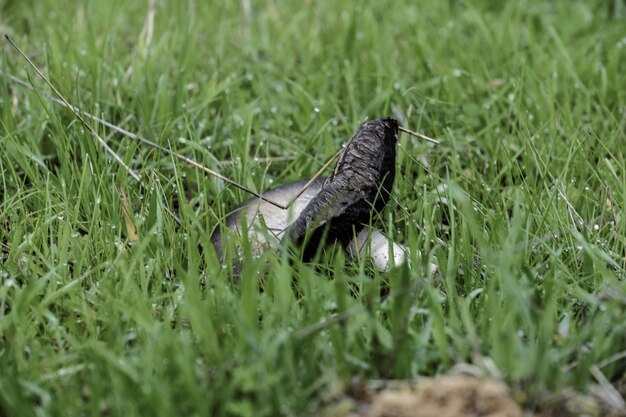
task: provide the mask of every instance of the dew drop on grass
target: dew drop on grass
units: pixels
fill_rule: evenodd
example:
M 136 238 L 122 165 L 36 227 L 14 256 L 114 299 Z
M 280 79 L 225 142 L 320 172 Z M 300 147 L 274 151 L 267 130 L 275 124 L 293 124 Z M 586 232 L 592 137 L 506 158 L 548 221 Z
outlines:
M 599 230 L 599 226 L 598 224 L 594 224 L 593 228 L 595 228 L 593 229 L 597 231 Z

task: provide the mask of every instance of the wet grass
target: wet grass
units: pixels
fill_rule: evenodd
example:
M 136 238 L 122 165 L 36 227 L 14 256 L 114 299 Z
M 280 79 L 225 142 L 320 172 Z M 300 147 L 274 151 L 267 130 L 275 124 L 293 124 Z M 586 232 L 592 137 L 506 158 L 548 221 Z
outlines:
M 0 1 L 0 28 L 24 48 L 68 97 L 85 110 L 157 141 L 257 190 L 311 176 L 349 137 L 363 119 L 390 115 L 443 141 L 437 147 L 402 136 L 394 198 L 380 222 L 382 228 L 412 249 L 413 264 L 377 274 L 365 263 L 352 263 L 334 251 L 316 265 L 301 264 L 274 253 L 245 259 L 240 282 L 235 284 L 230 269 L 220 267 L 208 240 L 229 209 L 249 196 L 168 157 L 113 134 L 107 141 L 144 180 L 143 189 L 100 149 L 69 112 L 0 77 L 0 405 L 3 415 L 299 415 L 311 413 L 332 388 L 353 378 L 407 378 L 444 373 L 457 363 L 468 362 L 501 374 L 530 406 L 542 392 L 570 387 L 585 392 L 600 374 L 617 384 L 626 367 L 618 355 L 626 347 L 626 217 L 625 113 L 626 109 L 626 11 L 621 1 L 423 2 L 413 6 L 398 2 L 293 2 L 278 0 L 248 6 L 248 1 L 206 6 L 201 2 L 157 2 L 151 14 L 147 2 Z M 48 91 L 5 41 L 0 48 L 1 71 L 32 79 L 36 87 Z M 183 223 L 177 226 L 165 208 L 175 211 Z M 381 303 L 380 288 L 388 288 L 392 296 Z M 428 263 L 437 263 L 440 274 L 430 275 Z M 285 161 L 267 163 L 264 157 L 287 157 Z

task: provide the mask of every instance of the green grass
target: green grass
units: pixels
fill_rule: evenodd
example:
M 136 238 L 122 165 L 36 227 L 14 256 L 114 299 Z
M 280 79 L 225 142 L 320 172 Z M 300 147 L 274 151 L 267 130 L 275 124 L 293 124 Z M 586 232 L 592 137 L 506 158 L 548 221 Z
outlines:
M 149 2 L 44 0 L 0 1 L 0 28 L 25 49 L 73 103 L 197 160 L 256 190 L 309 177 L 345 142 L 365 117 L 401 116 L 406 126 L 441 139 L 442 145 L 432 146 L 401 137 L 394 197 L 379 224 L 412 249 L 413 265 L 380 274 L 333 251 L 316 265 L 302 264 L 273 253 L 245 260 L 240 284 L 218 264 L 208 239 L 230 208 L 249 196 L 166 156 L 113 134 L 108 143 L 145 179 L 145 191 L 104 154 L 69 112 L 0 77 L 0 415 L 191 415 L 307 415 L 331 387 L 357 376 L 368 378 L 410 378 L 442 374 L 458 362 L 494 363 L 509 385 L 532 405 L 541 392 L 571 387 L 584 392 L 596 381 L 590 370 L 597 365 L 610 381 L 617 382 L 626 370 L 624 359 L 602 363 L 626 348 L 626 169 L 624 128 L 626 121 L 626 4 L 616 1 L 499 1 L 331 2 L 273 0 L 253 3 L 248 15 L 243 2 L 156 2 L 151 40 L 144 29 Z M 0 70 L 31 79 L 40 90 L 49 91 L 5 41 L 0 45 Z M 140 240 L 132 244 L 124 218 L 120 189 L 127 195 Z M 269 165 L 254 159 L 282 155 L 296 159 Z M 387 285 L 393 296 L 381 303 L 378 293 Z M 441 274 L 428 275 L 428 261 L 438 264 Z M 179 227 L 164 209 L 172 208 L 183 222 Z

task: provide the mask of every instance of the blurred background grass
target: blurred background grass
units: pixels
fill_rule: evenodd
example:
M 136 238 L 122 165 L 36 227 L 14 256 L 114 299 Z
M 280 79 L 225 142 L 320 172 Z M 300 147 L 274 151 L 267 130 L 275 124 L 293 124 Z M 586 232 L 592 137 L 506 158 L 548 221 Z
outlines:
M 625 336 L 626 180 L 624 156 L 626 108 L 626 6 L 623 1 L 475 1 L 370 2 L 259 1 L 223 2 L 26 0 L 0 2 L 0 28 L 23 48 L 75 105 L 196 159 L 257 191 L 310 176 L 347 140 L 363 119 L 389 115 L 444 142 L 435 147 L 401 137 L 395 194 L 379 225 L 408 246 L 414 255 L 411 266 L 377 274 L 364 262 L 349 262 L 334 251 L 316 265 L 291 264 L 278 253 L 245 260 L 240 283 L 234 283 L 230 269 L 219 267 L 208 239 L 230 208 L 249 196 L 115 134 L 107 140 L 148 183 L 144 191 L 100 150 L 71 114 L 2 78 L 0 122 L 0 399 L 4 415 L 297 415 L 313 413 L 335 387 L 354 378 L 404 378 L 440 374 L 464 361 L 501 373 L 527 406 L 532 407 L 543 392 L 569 387 L 584 391 L 595 381 L 589 370 L 596 366 L 616 387 L 623 381 Z M 19 76 L 48 91 L 5 41 L 0 48 L 1 71 Z M 125 191 L 137 240 L 125 222 L 120 189 Z M 183 225 L 174 224 L 164 207 L 177 211 Z M 441 274 L 430 275 L 428 261 L 438 264 Z M 388 301 L 378 299 L 382 287 L 392 291 Z

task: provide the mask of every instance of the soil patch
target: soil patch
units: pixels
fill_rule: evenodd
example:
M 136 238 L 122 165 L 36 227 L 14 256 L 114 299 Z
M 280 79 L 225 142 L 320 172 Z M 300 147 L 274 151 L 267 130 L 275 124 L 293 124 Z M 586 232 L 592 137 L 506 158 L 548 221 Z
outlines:
M 381 391 L 373 396 L 370 410 L 363 414 L 355 414 L 365 417 L 510 417 L 522 417 L 522 410 L 509 395 L 506 386 L 493 380 L 484 380 L 467 376 L 448 376 L 421 382 L 412 388 L 408 387 L 393 391 L 389 390 Z

